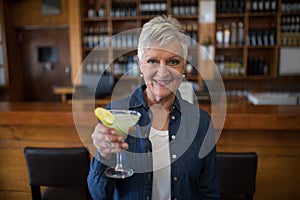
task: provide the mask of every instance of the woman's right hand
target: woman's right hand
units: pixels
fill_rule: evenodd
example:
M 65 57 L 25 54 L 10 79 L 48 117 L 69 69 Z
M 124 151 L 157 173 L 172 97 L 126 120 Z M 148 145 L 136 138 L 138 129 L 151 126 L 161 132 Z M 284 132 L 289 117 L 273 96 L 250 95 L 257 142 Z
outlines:
M 94 145 L 100 154 L 104 159 L 109 159 L 113 153 L 120 152 L 128 149 L 128 145 L 125 141 L 124 143 L 123 137 L 117 135 L 116 129 L 110 128 L 100 123 L 98 123 L 95 127 L 94 131 L 92 134 L 93 145 Z

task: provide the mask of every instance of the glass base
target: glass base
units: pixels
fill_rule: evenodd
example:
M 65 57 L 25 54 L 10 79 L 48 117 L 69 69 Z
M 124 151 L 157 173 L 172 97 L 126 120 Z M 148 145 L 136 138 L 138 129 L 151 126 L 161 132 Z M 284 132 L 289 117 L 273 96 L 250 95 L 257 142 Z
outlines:
M 112 168 L 109 168 L 105 170 L 105 175 L 110 178 L 121 179 L 127 178 L 133 175 L 133 170 L 128 168 L 124 168 L 124 166 L 122 170 L 116 170 Z

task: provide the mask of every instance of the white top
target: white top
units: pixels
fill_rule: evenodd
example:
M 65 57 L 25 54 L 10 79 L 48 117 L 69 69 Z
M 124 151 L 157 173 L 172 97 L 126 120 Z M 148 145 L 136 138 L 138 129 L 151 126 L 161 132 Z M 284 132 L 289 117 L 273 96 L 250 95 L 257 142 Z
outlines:
M 170 162 L 169 139 L 169 134 L 167 129 L 167 131 L 163 131 L 157 130 L 152 127 L 151 126 L 150 134 L 149 138 L 152 144 L 153 167 L 153 173 L 152 196 L 152 200 L 170 200 L 171 198 L 171 182 L 170 177 L 171 173 Z

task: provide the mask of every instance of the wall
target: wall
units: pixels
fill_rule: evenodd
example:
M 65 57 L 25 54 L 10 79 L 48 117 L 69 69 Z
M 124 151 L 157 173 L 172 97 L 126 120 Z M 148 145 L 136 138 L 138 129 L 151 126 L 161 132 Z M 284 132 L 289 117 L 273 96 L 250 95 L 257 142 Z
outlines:
M 21 1 L 16 1 L 12 3 L 7 3 L 11 6 L 12 19 L 11 23 L 13 23 L 14 27 L 40 26 L 59 26 L 61 25 L 68 26 L 69 8 L 68 10 L 69 3 L 68 5 L 69 0 L 60 0 L 61 2 L 61 12 L 59 15 L 47 16 L 43 16 L 41 13 L 41 0 L 19 0 Z
M 81 63 L 81 30 L 80 23 L 81 25 L 80 14 L 80 0 L 61 0 L 61 11 L 60 15 L 46 16 L 41 15 L 41 0 L 16 0 L 14 1 L 3 1 L 4 11 L 6 24 L 8 60 L 8 64 L 10 80 L 9 95 L 11 101 L 23 101 L 22 92 L 22 68 L 21 55 L 22 57 L 20 38 L 18 33 L 20 29 L 27 28 L 38 28 L 56 26 L 63 26 L 69 28 L 70 36 L 70 56 L 71 66 L 75 68 L 72 71 L 72 80 L 75 77 Z

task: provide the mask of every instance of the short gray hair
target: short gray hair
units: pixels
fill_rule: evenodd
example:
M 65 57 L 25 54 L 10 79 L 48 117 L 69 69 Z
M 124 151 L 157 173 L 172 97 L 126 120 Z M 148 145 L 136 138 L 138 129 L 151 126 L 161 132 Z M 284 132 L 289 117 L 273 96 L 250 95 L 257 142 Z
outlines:
M 186 59 L 188 51 L 187 37 L 179 21 L 173 17 L 169 16 L 170 17 L 164 16 L 157 16 L 150 20 L 149 22 L 145 23 L 140 34 L 138 46 L 138 56 L 140 60 L 141 60 L 144 53 L 145 49 L 150 49 L 153 44 L 157 44 L 160 46 L 162 46 L 175 41 L 179 43 L 182 49 L 182 55 L 184 59 Z

